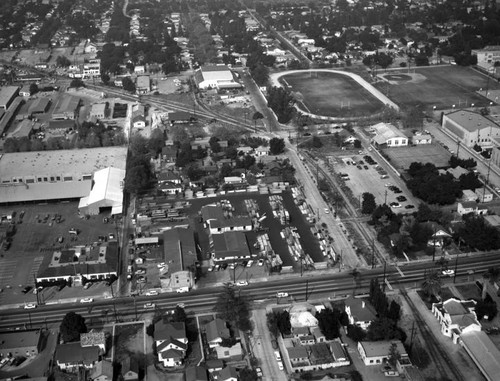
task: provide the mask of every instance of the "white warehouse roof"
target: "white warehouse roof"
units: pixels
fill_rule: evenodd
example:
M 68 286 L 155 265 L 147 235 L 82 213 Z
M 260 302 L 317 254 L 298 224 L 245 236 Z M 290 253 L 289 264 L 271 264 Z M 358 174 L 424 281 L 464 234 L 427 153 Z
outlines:
M 94 184 L 88 196 L 80 199 L 79 209 L 88 214 L 99 214 L 101 208 L 112 207 L 112 214 L 121 214 L 122 210 L 123 192 L 123 186 L 125 175 L 125 170 L 111 167 L 109 167 L 95 172 L 93 178 Z

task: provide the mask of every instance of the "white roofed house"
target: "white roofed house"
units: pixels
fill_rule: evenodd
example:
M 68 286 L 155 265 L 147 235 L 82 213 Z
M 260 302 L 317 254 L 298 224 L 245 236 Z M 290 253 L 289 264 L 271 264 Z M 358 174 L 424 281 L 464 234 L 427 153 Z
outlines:
M 476 302 L 473 300 L 463 301 L 452 298 L 442 302 L 432 304 L 432 312 L 438 320 L 441 326 L 441 333 L 446 336 L 451 337 L 454 343 L 458 343 L 461 334 L 465 332 L 476 331 L 481 331 L 481 325 L 477 319 L 475 308 Z
M 358 342 L 358 346 L 357 348 L 362 360 L 366 366 L 374 365 L 378 365 L 383 363 L 388 360 L 389 354 L 392 346 L 395 345 L 397 350 L 400 355 L 399 364 L 406 366 L 411 365 L 408 354 L 407 353 L 402 342 L 398 340 L 393 340 L 391 341 L 378 341 L 374 342 L 362 341 Z

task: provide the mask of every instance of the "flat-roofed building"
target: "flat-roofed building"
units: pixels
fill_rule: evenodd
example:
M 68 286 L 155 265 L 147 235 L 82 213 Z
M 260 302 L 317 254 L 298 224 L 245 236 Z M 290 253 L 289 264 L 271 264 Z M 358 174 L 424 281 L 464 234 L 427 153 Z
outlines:
M 244 232 L 238 231 L 231 231 L 220 234 L 212 234 L 210 237 L 210 247 L 212 251 L 212 257 L 214 261 L 219 262 L 238 263 L 246 259 L 251 259 L 251 253 L 248 246 L 247 239 Z
M 209 89 L 220 89 L 241 88 L 241 84 L 236 81 L 232 72 L 226 65 L 205 65 L 198 69 L 195 73 L 194 78 L 199 88 L 204 90 Z
M 362 341 L 358 342 L 358 346 L 357 348 L 362 360 L 366 366 L 375 365 L 379 365 L 388 360 L 389 355 L 391 347 L 394 345 L 399 353 L 400 357 L 400 361 L 409 361 L 409 357 L 404 347 L 403 343 L 399 340 L 393 340 L 391 341 L 375 341 L 377 342 Z
M 460 140 L 461 143 L 468 147 L 472 147 L 476 144 L 484 148 L 493 148 L 494 146 L 492 140 L 496 138 L 500 137 L 500 126 L 493 121 L 482 115 L 476 112 L 465 110 L 457 110 L 443 115 L 442 122 L 442 127 L 447 130 Z
M 174 290 L 185 289 L 191 289 L 194 284 L 194 275 L 196 267 L 197 255 L 193 229 L 187 228 L 174 228 L 163 232 L 164 260 L 168 265 L 168 271 L 170 275 L 170 288 Z
M 2 109 L 7 110 L 13 101 L 19 94 L 19 87 L 17 86 L 8 86 L 0 88 L 0 109 Z
M 0 334 L 0 355 L 4 358 L 8 358 L 9 356 L 16 357 L 20 356 L 27 357 L 35 356 L 39 353 L 41 336 L 39 330 L 33 330 L 31 331 L 23 331 L 9 332 Z
M 78 199 L 89 195 L 91 189 L 94 172 L 109 167 L 113 167 L 125 170 L 127 147 L 100 147 L 88 149 L 6 153 L 0 157 L 0 204 L 19 202 Z
M 106 117 L 107 107 L 108 109 L 108 104 L 106 103 L 99 103 L 97 104 L 93 104 L 91 108 L 90 114 L 90 118 L 103 119 Z
M 75 119 L 81 105 L 81 99 L 70 95 L 66 95 L 66 96 L 59 100 L 55 107 L 52 117 L 52 119 L 56 120 L 61 119 Z
M 13 122 L 14 122 L 17 111 L 24 102 L 24 101 L 22 97 L 16 97 L 12 103 L 11 104 L 9 108 L 5 113 L 0 121 L 0 137 L 7 132 L 8 129 Z
M 464 333 L 460 336 L 460 343 L 475 363 L 485 378 L 489 381 L 495 381 L 499 379 L 500 371 L 500 351 L 484 331 L 471 331 L 470 332 Z
M 20 122 L 15 127 L 10 129 L 12 130 L 8 135 L 9 138 L 18 138 L 16 139 L 27 137 L 25 138 L 29 138 L 32 134 L 34 130 L 38 130 L 40 127 L 40 123 L 38 123 L 28 119 L 26 119 Z
M 46 113 L 49 109 L 51 104 L 51 100 L 47 98 L 37 98 L 35 101 L 30 104 L 29 109 L 29 113 L 30 115 L 34 115 Z

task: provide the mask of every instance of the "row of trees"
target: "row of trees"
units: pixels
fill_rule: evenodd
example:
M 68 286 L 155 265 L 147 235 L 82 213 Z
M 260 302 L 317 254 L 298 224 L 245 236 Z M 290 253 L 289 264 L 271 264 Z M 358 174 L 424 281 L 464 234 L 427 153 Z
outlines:
M 281 87 L 274 87 L 268 87 L 267 92 L 267 97 L 268 105 L 275 113 L 278 119 L 278 123 L 288 123 L 292 118 L 294 114 L 295 110 L 294 106 L 295 100 L 290 91 Z

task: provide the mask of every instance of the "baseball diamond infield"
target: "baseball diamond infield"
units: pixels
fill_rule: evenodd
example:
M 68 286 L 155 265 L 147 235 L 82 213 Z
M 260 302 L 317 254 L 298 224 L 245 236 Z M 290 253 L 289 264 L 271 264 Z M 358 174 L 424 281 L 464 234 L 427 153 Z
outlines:
M 387 105 L 397 110 L 400 108 L 380 92 L 356 74 L 342 71 L 326 69 L 317 69 L 315 70 L 300 70 L 278 73 L 271 75 L 271 80 L 274 86 L 279 85 L 289 89 L 297 101 L 296 106 L 303 114 L 326 119 L 366 117 L 381 112 Z

